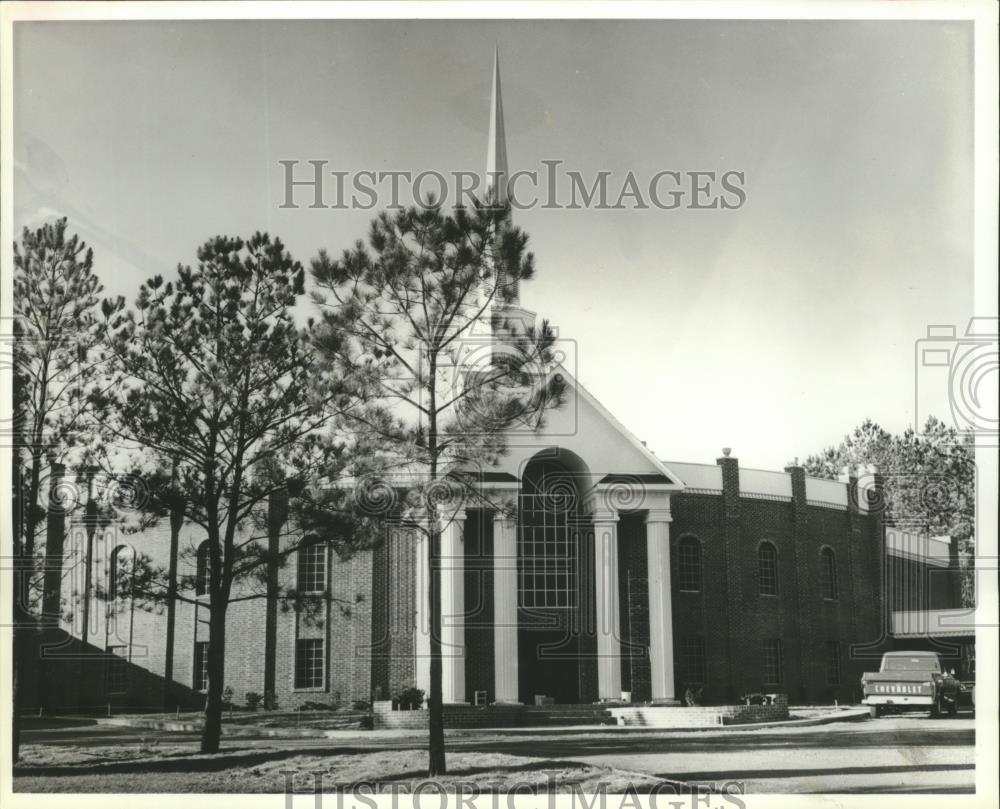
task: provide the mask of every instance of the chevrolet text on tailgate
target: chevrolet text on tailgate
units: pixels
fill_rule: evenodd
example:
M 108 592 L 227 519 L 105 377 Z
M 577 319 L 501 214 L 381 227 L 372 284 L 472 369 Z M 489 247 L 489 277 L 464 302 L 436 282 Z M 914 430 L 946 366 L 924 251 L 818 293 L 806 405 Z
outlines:
M 885 709 L 913 709 L 930 710 L 932 715 L 937 716 L 946 712 L 953 715 L 957 712 L 959 693 L 962 685 L 944 667 L 938 654 L 931 652 L 890 652 L 883 655 L 880 670 L 876 673 L 865 673 L 861 680 L 864 696 L 863 703 L 872 707 L 876 717 Z

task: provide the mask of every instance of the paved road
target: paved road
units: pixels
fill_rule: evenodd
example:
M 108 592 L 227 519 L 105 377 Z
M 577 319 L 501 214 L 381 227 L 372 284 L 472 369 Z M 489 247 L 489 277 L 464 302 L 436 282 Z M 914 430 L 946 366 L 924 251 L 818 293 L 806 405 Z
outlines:
M 920 714 L 804 728 L 772 728 L 740 732 L 632 733 L 565 731 L 534 733 L 514 731 L 449 733 L 449 748 L 498 752 L 586 762 L 690 782 L 719 784 L 734 780 L 744 782 L 747 793 L 830 792 L 974 792 L 974 721 L 970 714 L 935 721 Z M 88 726 L 25 730 L 26 743 L 95 747 L 111 744 L 135 744 L 157 738 L 174 743 L 190 742 L 193 750 L 198 746 L 195 734 L 92 725 Z M 420 736 L 344 732 L 333 739 L 257 739 L 245 737 L 224 739 L 224 747 L 328 750 L 332 754 L 356 747 L 415 748 L 424 745 Z
M 544 746 L 545 755 L 607 765 L 675 780 L 711 784 L 740 780 L 748 793 L 831 792 L 974 792 L 974 721 L 970 718 L 936 721 L 921 717 L 898 717 L 858 723 L 834 724 L 811 728 L 773 729 L 737 733 L 688 735 L 651 739 L 639 737 L 616 739 L 609 745 L 602 740 L 553 740 Z M 509 748 L 497 745 L 496 749 L 511 752 Z

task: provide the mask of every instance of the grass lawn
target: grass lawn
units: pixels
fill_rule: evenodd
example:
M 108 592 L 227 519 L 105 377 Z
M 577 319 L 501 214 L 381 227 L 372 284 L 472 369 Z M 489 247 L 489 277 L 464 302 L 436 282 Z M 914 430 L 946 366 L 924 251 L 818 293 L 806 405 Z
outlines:
M 148 745 L 81 748 L 29 745 L 22 747 L 23 759 L 14 770 L 14 792 L 265 793 L 284 793 L 289 777 L 296 792 L 315 792 L 317 773 L 322 773 L 324 793 L 360 782 L 378 783 L 386 793 L 393 784 L 397 790 L 410 789 L 425 781 L 426 750 L 363 750 L 344 748 L 290 750 L 279 747 L 230 747 L 217 754 L 207 755 L 192 752 L 191 745 Z M 472 792 L 474 784 L 482 793 L 530 784 L 538 792 L 567 791 L 575 787 L 588 793 L 604 782 L 609 793 L 622 792 L 630 785 L 638 792 L 647 792 L 657 785 L 670 791 L 663 781 L 652 776 L 574 762 L 522 756 L 468 752 L 448 753 L 449 774 L 434 780 L 450 791 Z

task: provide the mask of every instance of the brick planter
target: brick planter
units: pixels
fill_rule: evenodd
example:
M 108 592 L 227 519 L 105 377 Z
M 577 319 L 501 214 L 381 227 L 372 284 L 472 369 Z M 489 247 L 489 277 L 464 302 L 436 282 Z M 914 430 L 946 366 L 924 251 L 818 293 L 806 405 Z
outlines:
M 508 705 L 475 706 L 470 705 L 444 705 L 444 724 L 446 728 L 505 727 L 514 727 L 519 725 L 524 706 Z M 411 710 L 393 710 L 391 700 L 373 702 L 373 728 L 378 729 L 426 729 L 428 725 L 428 713 L 427 709 Z
M 660 706 L 633 706 L 608 709 L 618 725 L 673 728 L 744 724 L 787 720 L 789 716 L 787 695 L 776 695 L 771 705 L 735 705 L 684 707 Z
M 723 706 L 723 724 L 741 724 L 759 722 L 781 721 L 789 718 L 787 695 L 778 693 L 771 704 L 761 705 L 737 705 Z
M 675 728 L 745 724 L 787 720 L 789 716 L 787 696 L 778 694 L 771 705 L 734 705 L 695 707 L 663 706 L 642 706 L 602 707 L 595 712 L 594 706 L 549 706 L 549 711 L 518 705 L 492 705 L 488 706 L 444 705 L 444 726 L 448 728 L 516 727 L 555 725 L 560 714 L 575 711 L 573 724 L 601 724 L 600 716 L 611 716 L 618 725 Z M 376 701 L 373 705 L 373 728 L 378 729 L 408 729 L 421 730 L 428 728 L 428 713 L 427 709 L 411 710 L 393 710 L 392 701 Z

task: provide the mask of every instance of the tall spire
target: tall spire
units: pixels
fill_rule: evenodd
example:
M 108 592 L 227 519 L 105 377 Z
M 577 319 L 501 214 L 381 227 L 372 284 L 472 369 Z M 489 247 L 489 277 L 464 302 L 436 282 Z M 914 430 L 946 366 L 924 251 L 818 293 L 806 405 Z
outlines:
M 508 171 L 499 64 L 499 52 L 497 45 L 495 52 L 493 75 L 486 171 L 486 190 L 495 190 L 495 202 L 502 204 L 507 202 L 507 187 Z
M 508 183 L 509 179 L 501 88 L 498 46 L 495 46 L 490 115 L 489 137 L 487 147 L 486 182 L 487 199 L 495 205 L 506 205 L 508 201 Z M 516 305 L 519 300 L 517 279 L 500 279 L 500 283 L 507 284 L 512 295 L 510 303 Z

